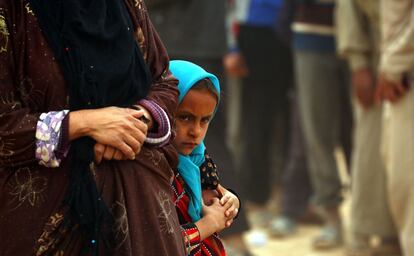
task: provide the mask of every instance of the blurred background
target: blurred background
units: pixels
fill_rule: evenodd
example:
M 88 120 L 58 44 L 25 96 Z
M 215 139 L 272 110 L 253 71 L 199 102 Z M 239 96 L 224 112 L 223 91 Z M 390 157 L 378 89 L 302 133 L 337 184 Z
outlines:
M 295 256 L 326 255 L 385 256 L 402 255 L 396 229 L 388 201 L 385 162 L 382 152 L 384 104 L 374 102 L 380 58 L 380 4 L 378 0 L 145 0 L 152 21 L 166 47 L 171 59 L 181 59 L 193 61 L 219 77 L 223 91 L 220 109 L 210 126 L 206 143 L 209 152 L 218 166 L 223 186 L 235 190 L 242 200 L 242 211 L 232 227 L 221 234 L 229 256 L 270 255 Z

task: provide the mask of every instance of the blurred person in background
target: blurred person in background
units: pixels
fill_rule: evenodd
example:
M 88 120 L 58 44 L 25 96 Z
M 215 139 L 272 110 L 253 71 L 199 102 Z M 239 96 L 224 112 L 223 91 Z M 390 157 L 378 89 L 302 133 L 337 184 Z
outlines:
M 352 120 L 348 86 L 348 73 L 345 63 L 336 56 L 333 17 L 335 4 L 335 0 L 296 0 L 295 20 L 292 26 L 293 32 L 293 45 L 296 82 L 298 93 L 299 114 L 303 129 L 309 171 L 313 192 L 312 202 L 325 223 L 320 232 L 314 239 L 312 244 L 315 249 L 328 249 L 342 245 L 342 226 L 339 208 L 342 201 L 342 188 L 334 152 L 336 146 L 342 146 L 347 156 L 350 148 L 350 133 Z
M 281 195 L 280 210 L 276 217 L 272 219 L 269 228 L 269 232 L 273 237 L 283 238 L 296 234 L 298 222 L 316 223 L 320 223 L 320 220 L 313 210 L 311 205 L 309 204 L 313 191 L 309 176 L 304 141 L 302 127 L 299 118 L 299 113 L 296 95 L 292 95 L 291 104 L 290 133 L 290 140 L 289 149 L 286 166 L 284 170 L 282 184 L 280 191 Z
M 203 67 L 207 71 L 216 75 L 220 81 L 224 81 L 223 57 L 227 50 L 226 26 L 225 24 L 227 1 L 219 0 L 151 0 L 146 1 L 151 18 L 155 26 L 167 49 L 169 55 L 171 59 L 185 59 Z M 221 180 L 229 188 L 239 191 L 241 190 L 238 180 L 232 153 L 226 143 L 226 97 L 231 95 L 226 95 L 227 88 L 225 83 L 221 82 L 222 96 L 221 106 L 215 114 L 215 120 L 209 128 L 209 136 L 206 138 L 205 143 L 211 156 L 219 167 L 219 172 Z M 241 210 L 237 220 L 230 229 L 224 231 L 221 235 L 224 241 L 228 255 L 251 255 L 242 237 L 243 232 L 248 231 L 248 225 L 245 211 Z M 243 195 L 241 195 L 241 201 L 243 201 Z
M 285 158 L 287 149 L 289 106 L 287 94 L 292 85 L 293 76 L 292 71 L 293 67 L 291 53 L 289 46 L 289 35 L 285 33 L 288 28 L 280 19 L 283 0 L 252 0 L 248 1 L 234 0 L 235 13 L 232 27 L 234 39 L 225 60 L 225 65 L 228 75 L 241 78 L 241 107 L 240 126 L 241 150 L 240 165 L 244 196 L 249 202 L 252 210 L 258 213 L 254 222 L 259 225 L 267 225 L 270 218 L 265 205 L 271 199 L 274 178 L 272 174 L 273 166 L 273 159 L 277 157 Z
M 351 170 L 352 180 L 350 228 L 350 239 L 347 245 L 347 252 L 349 256 L 356 255 L 400 255 L 397 233 L 391 214 L 389 200 L 387 193 L 385 164 L 380 150 L 382 130 L 382 120 L 383 108 L 382 104 L 375 104 L 376 78 L 378 74 L 380 43 L 380 29 L 379 0 L 338 0 L 336 16 L 337 22 L 337 38 L 339 54 L 348 60 L 351 71 L 352 92 L 354 100 L 354 116 L 355 120 L 353 153 Z M 380 236 L 381 244 L 374 247 L 371 242 L 373 236 Z
M 384 128 L 385 132 L 384 141 L 385 162 L 387 174 L 388 188 L 388 194 L 391 210 L 398 232 L 403 255 L 409 256 L 414 255 L 414 174 L 414 159 L 412 155 L 414 151 L 414 93 L 412 89 L 414 66 L 414 0 L 381 0 L 380 7 L 382 36 L 381 45 L 380 66 L 377 91 L 377 100 L 385 100 L 390 102 L 385 117 Z
M 293 88 L 289 89 L 290 113 L 290 119 L 288 150 L 286 162 L 282 177 L 280 192 L 280 209 L 278 215 L 272 219 L 269 227 L 269 231 L 271 235 L 279 238 L 289 236 L 295 233 L 297 229 L 297 223 L 299 220 L 310 221 L 317 221 L 309 204 L 310 199 L 313 192 L 309 176 L 305 148 L 302 127 L 299 118 L 299 113 L 297 95 L 297 90 Z M 277 30 L 287 44 L 291 47 L 291 24 L 293 20 L 293 16 L 295 11 L 295 2 L 288 0 L 284 0 L 280 12 L 278 19 L 278 23 Z

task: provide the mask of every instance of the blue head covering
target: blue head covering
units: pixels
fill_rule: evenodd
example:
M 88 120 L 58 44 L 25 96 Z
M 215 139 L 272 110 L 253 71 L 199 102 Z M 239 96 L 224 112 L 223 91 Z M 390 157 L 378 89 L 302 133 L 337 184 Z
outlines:
M 179 158 L 178 171 L 185 182 L 190 198 L 189 208 L 188 211 L 193 221 L 197 221 L 201 218 L 202 210 L 202 202 L 201 181 L 199 168 L 205 160 L 204 158 L 205 144 L 202 142 L 188 155 L 179 154 Z M 179 102 L 181 103 L 184 97 L 191 88 L 199 81 L 206 78 L 211 81 L 218 95 L 220 95 L 220 87 L 219 82 L 216 76 L 207 72 L 199 66 L 191 62 L 179 60 L 170 61 L 170 70 L 175 77 L 179 80 L 178 88 L 179 92 Z

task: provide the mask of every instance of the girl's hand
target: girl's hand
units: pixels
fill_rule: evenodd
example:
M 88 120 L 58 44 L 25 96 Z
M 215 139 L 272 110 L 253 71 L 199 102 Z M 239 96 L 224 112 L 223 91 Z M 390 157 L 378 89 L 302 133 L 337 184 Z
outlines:
M 107 107 L 99 109 L 74 111 L 70 113 L 69 124 L 69 139 L 72 140 L 80 137 L 87 136 L 91 137 L 101 144 L 109 146 L 120 151 L 129 159 L 135 159 L 135 157 L 140 151 L 146 137 L 148 126 L 138 118 L 145 114 L 143 110 L 136 110 L 127 108 L 111 107 Z M 109 156 L 110 152 L 106 154 Z
M 203 205 L 203 218 L 205 218 L 211 226 L 213 228 L 214 232 L 218 232 L 222 230 L 227 227 L 226 226 L 227 219 L 225 216 L 225 210 L 226 210 L 220 203 L 218 198 L 214 198 L 216 199 L 212 199 L 212 201 L 210 205 L 209 206 L 205 205 Z
M 220 197 L 219 193 L 215 190 L 205 189 L 202 190 L 202 195 L 203 203 L 208 206 L 212 204 L 214 198 L 215 200 L 215 198 L 219 199 Z
M 220 190 L 220 191 L 223 195 L 220 200 L 220 204 L 226 209 L 225 214 L 225 215 L 227 219 L 226 227 L 230 226 L 232 224 L 233 220 L 237 215 L 240 204 L 238 197 L 220 185 L 219 185 L 217 189 Z

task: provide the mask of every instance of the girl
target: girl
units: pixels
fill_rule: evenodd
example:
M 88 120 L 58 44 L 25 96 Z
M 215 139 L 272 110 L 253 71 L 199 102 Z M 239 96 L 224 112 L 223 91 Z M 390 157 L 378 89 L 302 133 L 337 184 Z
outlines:
M 176 116 L 176 136 L 173 143 L 179 154 L 179 162 L 173 185 L 175 193 L 174 199 L 176 207 L 189 255 L 225 255 L 223 245 L 215 233 L 230 226 L 237 214 L 240 203 L 235 195 L 222 187 L 219 182 L 215 165 L 209 157 L 206 152 L 203 140 L 205 136 L 210 122 L 217 108 L 219 101 L 220 88 L 218 78 L 198 66 L 188 61 L 170 61 L 170 70 L 179 81 L 179 106 Z

